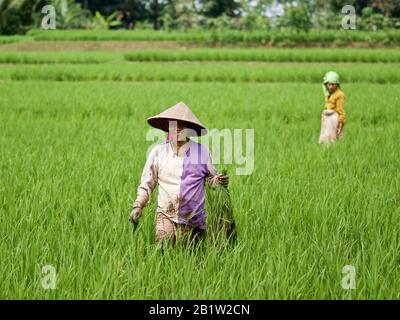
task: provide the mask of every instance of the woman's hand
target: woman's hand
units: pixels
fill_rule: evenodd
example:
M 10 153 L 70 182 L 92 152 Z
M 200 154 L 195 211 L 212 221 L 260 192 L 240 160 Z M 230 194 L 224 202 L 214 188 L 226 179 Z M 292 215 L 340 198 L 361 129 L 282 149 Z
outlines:
M 338 138 L 341 138 L 343 134 L 343 128 L 344 124 L 340 122 L 339 122 L 338 126 L 337 135 Z
M 138 207 L 134 207 L 130 215 L 130 219 L 131 223 L 136 224 L 137 224 L 141 215 L 142 211 L 142 209 Z
M 222 175 L 218 176 L 218 182 L 225 187 L 227 187 L 229 183 L 229 176 L 227 175 Z

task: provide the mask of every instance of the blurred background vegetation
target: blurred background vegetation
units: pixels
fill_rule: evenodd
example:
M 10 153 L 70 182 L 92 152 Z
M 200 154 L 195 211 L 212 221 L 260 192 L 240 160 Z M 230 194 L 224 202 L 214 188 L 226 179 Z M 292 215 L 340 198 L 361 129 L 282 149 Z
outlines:
M 17 34 L 23 34 L 32 29 L 40 29 L 40 22 L 44 15 L 40 10 L 47 4 L 51 4 L 56 8 L 57 29 L 147 29 L 185 31 L 192 30 L 237 30 L 256 31 L 281 30 L 297 32 L 308 32 L 312 30 L 328 30 L 341 29 L 341 22 L 344 15 L 341 11 L 344 5 L 352 5 L 356 8 L 357 20 L 357 30 L 374 31 L 400 29 L 400 0 L 269 0 L 113 0 L 103 1 L 97 0 L 54 0 L 50 1 L 36 0 L 0 0 L 0 34 L 6 35 Z

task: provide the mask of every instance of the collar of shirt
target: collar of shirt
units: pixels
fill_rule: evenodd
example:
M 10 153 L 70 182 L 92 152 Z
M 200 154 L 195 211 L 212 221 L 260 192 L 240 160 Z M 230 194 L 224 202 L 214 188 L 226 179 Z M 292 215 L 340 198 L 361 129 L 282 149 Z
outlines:
M 335 92 L 331 93 L 330 95 L 326 97 L 326 101 L 334 101 L 340 94 L 341 92 L 339 87 L 336 91 L 335 89 Z
M 169 143 L 171 147 L 174 154 L 178 156 L 183 157 L 188 149 L 190 145 L 191 140 L 189 138 L 179 149 L 176 153 L 177 147 L 176 143 L 172 140 L 169 141 Z

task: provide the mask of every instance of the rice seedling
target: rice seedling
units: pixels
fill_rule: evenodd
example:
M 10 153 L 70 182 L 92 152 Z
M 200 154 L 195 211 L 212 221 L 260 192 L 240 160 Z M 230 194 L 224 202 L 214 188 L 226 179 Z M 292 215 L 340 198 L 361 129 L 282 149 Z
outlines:
M 0 64 L 54 64 L 58 63 L 71 64 L 96 64 L 108 62 L 118 60 L 122 56 L 115 53 L 101 52 L 9 52 L 5 51 L 0 53 Z
M 321 62 L 332 62 L 336 63 L 341 62 L 374 62 L 395 63 L 400 62 L 400 51 L 396 49 L 332 49 L 328 51 L 323 49 L 241 49 L 239 48 L 231 49 L 224 48 L 212 49 L 199 48 L 201 49 L 148 50 L 144 50 L 132 52 L 125 54 L 126 61 L 163 61 L 167 62 L 180 61 L 239 61 L 280 62 L 308 62 L 312 63 Z
M 148 63 L 133 62 L 128 63 L 82 64 L 62 64 L 36 65 L 6 64 L 0 65 L 1 70 L 0 79 L 25 80 L 71 81 L 174 81 L 207 82 L 211 81 L 220 82 L 301 82 L 320 83 L 322 75 L 329 69 L 336 69 L 341 75 L 344 83 L 400 83 L 399 64 L 392 63 L 380 64 L 364 64 L 332 63 L 328 64 L 318 63 L 276 63 L 228 62 L 220 63 L 216 62 L 190 63 L 184 62 L 164 63 L 160 62 Z
M 109 31 L 101 30 L 52 30 L 52 32 L 44 32 L 41 30 L 32 30 L 27 33 L 37 41 L 108 41 L 112 40 L 125 41 L 201 41 L 207 38 L 207 32 L 193 32 L 161 31 L 159 32 L 151 30 L 107 30 Z
M 4 36 L 0 35 L 0 45 L 2 44 L 6 44 L 13 43 L 21 41 L 32 40 L 32 38 L 27 36 L 15 36 L 17 35 L 11 36 Z
M 298 43 L 308 45 L 330 45 L 334 44 L 336 39 L 345 45 L 357 42 L 363 42 L 371 44 L 380 44 L 379 43 L 395 45 L 399 43 L 399 38 L 400 31 L 396 30 L 371 32 L 363 31 L 352 32 L 327 30 L 322 31 L 312 30 L 309 33 L 295 32 L 283 30 L 259 31 L 227 30 L 223 31 L 212 30 L 208 31 L 202 30 L 193 30 L 185 32 L 174 31 L 130 30 L 53 30 L 49 32 L 38 30 L 32 30 L 27 34 L 36 41 L 107 41 L 111 40 L 126 41 L 168 41 L 193 42 L 207 44 L 238 44 L 243 43 L 256 44 L 296 44 Z

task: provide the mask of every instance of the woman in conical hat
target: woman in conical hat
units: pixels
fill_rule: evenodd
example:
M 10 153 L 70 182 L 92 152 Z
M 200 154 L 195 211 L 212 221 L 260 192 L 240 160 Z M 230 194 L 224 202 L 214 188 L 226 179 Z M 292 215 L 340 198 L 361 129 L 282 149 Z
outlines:
M 343 128 L 346 121 L 345 106 L 345 96 L 340 87 L 340 82 L 339 75 L 335 72 L 331 71 L 324 76 L 323 83 L 323 90 L 325 98 L 325 109 L 322 113 L 321 128 L 319 143 L 333 142 L 342 137 L 343 135 Z
M 210 154 L 206 147 L 193 141 L 188 137 L 204 135 L 208 132 L 185 103 L 181 102 L 155 116 L 151 117 L 147 120 L 150 125 L 169 133 L 171 137 L 168 141 L 157 145 L 151 150 L 142 173 L 141 182 L 137 190 L 137 197 L 133 204 L 133 210 L 130 217 L 131 222 L 137 224 L 143 209 L 149 203 L 151 194 L 158 184 L 158 200 L 155 242 L 161 242 L 171 238 L 174 244 L 176 239 L 191 234 L 196 239 L 201 238 L 206 228 L 205 193 L 204 186 L 206 180 L 213 189 L 219 184 L 227 186 L 229 182 L 229 177 L 218 173 L 212 163 Z

